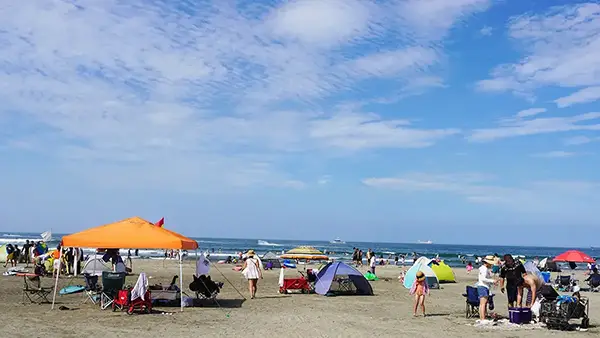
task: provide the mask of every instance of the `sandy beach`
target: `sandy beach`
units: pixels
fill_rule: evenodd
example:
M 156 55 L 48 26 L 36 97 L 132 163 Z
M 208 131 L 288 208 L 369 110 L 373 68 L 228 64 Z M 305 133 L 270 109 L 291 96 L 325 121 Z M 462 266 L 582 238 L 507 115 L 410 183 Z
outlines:
M 84 294 L 57 296 L 57 309 L 51 312 L 49 304 L 22 304 L 23 277 L 0 276 L 0 310 L 3 314 L 4 333 L 13 337 L 78 337 L 90 335 L 113 337 L 139 336 L 146 337 L 258 337 L 262 336 L 315 337 L 365 337 L 369 336 L 388 337 L 473 337 L 477 336 L 496 337 L 540 337 L 562 335 L 566 333 L 544 329 L 518 329 L 514 330 L 482 328 L 473 327 L 474 319 L 465 319 L 464 313 L 465 303 L 462 294 L 466 285 L 475 283 L 477 274 L 467 275 L 464 269 L 455 269 L 458 283 L 444 284 L 441 290 L 433 290 L 427 300 L 428 317 L 412 318 L 412 298 L 397 280 L 400 268 L 392 266 L 378 268 L 378 274 L 382 280 L 371 282 L 376 296 L 350 296 L 326 297 L 314 294 L 308 295 L 301 294 L 281 295 L 277 292 L 279 271 L 266 271 L 260 284 L 256 300 L 244 300 L 224 278 L 219 271 L 244 295 L 248 294 L 246 281 L 229 265 L 218 265 L 219 272 L 213 267 L 211 274 L 214 280 L 225 282 L 225 286 L 218 298 L 219 306 L 206 303 L 204 307 L 187 308 L 181 313 L 178 308 L 155 308 L 156 312 L 150 315 L 141 314 L 129 316 L 124 312 L 101 311 L 97 305 L 83 304 Z M 134 260 L 134 275 L 128 276 L 126 284 L 134 284 L 140 271 L 145 271 L 150 278 L 149 284 L 169 284 L 172 276 L 178 273 L 177 261 Z M 600 321 L 600 294 L 585 293 L 591 300 L 590 315 L 591 328 L 586 332 L 573 332 L 569 334 L 580 336 L 597 336 L 600 331 L 596 326 Z M 188 289 L 194 269 L 192 261 L 186 261 L 184 268 L 184 290 L 191 294 Z M 498 294 L 496 301 L 498 312 L 507 316 L 505 295 Z M 83 279 L 62 277 L 58 286 L 84 284 Z M 50 278 L 45 278 L 42 285 L 49 286 L 53 282 Z M 61 304 L 73 310 L 57 310 Z M 288 269 L 286 276 L 294 276 L 296 272 Z

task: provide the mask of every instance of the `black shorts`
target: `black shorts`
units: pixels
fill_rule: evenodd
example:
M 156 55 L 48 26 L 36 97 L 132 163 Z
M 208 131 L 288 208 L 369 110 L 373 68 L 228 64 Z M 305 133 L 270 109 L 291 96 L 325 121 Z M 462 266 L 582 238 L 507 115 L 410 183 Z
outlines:
M 506 290 L 508 301 L 510 303 L 516 302 L 517 301 L 518 291 L 518 286 L 516 285 L 507 285 Z

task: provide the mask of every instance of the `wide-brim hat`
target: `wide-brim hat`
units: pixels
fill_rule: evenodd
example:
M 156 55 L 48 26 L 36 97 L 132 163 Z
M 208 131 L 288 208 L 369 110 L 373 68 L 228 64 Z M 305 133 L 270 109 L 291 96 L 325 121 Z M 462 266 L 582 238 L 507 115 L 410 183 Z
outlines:
M 418 271 L 416 274 L 416 279 L 419 281 L 425 280 L 426 276 L 425 275 L 422 271 Z
M 247 250 L 249 251 L 245 254 L 250 257 L 250 256 L 254 256 L 255 255 L 255 251 L 251 249 L 252 250 Z
M 486 256 L 483 260 L 483 262 L 484 262 L 488 264 L 492 265 L 496 264 L 496 258 L 494 256 L 490 255 Z

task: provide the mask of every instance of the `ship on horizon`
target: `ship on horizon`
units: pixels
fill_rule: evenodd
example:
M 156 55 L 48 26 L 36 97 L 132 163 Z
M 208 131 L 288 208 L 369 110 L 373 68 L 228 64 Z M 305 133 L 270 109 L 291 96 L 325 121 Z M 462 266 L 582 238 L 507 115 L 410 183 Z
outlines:
M 423 241 L 420 240 L 416 243 L 421 244 L 433 244 L 433 242 L 431 240 Z
M 330 241 L 331 244 L 345 244 L 347 243 L 339 238 L 337 238 L 335 239 Z

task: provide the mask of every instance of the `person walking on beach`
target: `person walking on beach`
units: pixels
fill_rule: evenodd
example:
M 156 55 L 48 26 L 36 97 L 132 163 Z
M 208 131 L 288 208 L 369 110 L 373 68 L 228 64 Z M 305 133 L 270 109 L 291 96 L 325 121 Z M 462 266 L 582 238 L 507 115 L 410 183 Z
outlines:
M 357 248 L 353 248 L 353 252 L 352 259 L 354 265 L 355 263 L 355 266 L 358 266 L 358 250 Z
M 496 280 L 492 279 L 492 274 L 491 269 L 495 262 L 494 257 L 490 255 L 485 257 L 482 261 L 483 264 L 479 267 L 478 282 L 476 284 L 480 301 L 479 312 L 481 322 L 485 321 L 487 316 L 488 301 L 491 293 L 491 287 L 497 284 Z
M 246 255 L 247 257 L 242 268 L 243 273 L 244 277 L 248 280 L 249 286 L 250 298 L 253 299 L 255 298 L 257 290 L 257 283 L 259 278 L 261 279 L 263 278 L 258 259 L 255 258 L 255 254 L 254 250 L 249 250 Z
M 410 290 L 410 294 L 414 296 L 414 305 L 413 309 L 414 313 L 412 314 L 416 317 L 417 315 L 418 307 L 420 306 L 424 317 L 426 316 L 424 303 L 425 301 L 425 296 L 429 294 L 429 288 L 424 274 L 421 270 L 416 273 L 416 278 Z
M 358 256 L 358 265 L 361 266 L 362 266 L 362 262 L 363 254 L 362 250 L 359 249 Z
M 372 254 L 369 261 L 370 271 L 371 273 L 375 275 L 376 264 L 376 258 L 374 254 Z
M 500 280 L 501 292 L 507 294 L 508 304 L 509 307 L 514 307 L 516 303 L 521 303 L 522 295 L 522 290 L 521 285 L 523 282 L 523 277 L 526 273 L 524 266 L 519 261 L 515 261 L 511 254 L 507 254 L 503 256 L 504 264 L 500 271 Z M 505 281 L 506 283 L 506 290 L 505 287 Z

